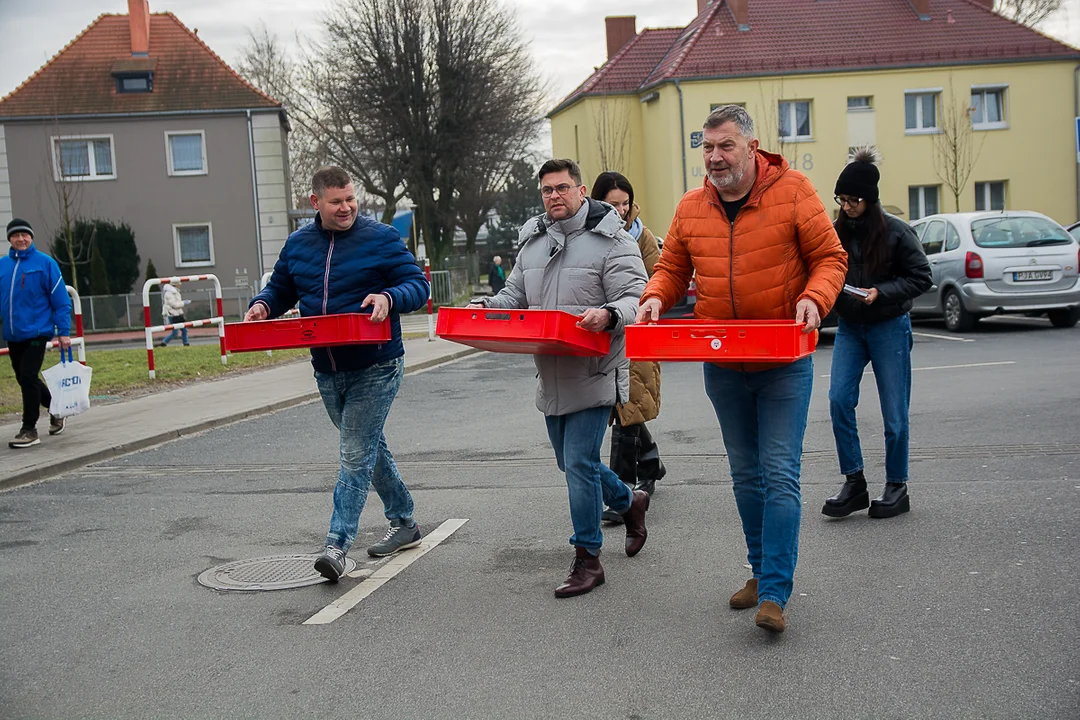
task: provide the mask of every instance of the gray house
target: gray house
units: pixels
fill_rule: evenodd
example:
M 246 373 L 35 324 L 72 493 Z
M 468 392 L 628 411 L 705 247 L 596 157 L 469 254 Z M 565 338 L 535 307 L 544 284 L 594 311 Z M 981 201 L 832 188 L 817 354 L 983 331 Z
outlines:
M 150 14 L 147 0 L 128 0 L 129 15 L 101 15 L 41 69 L 0 101 L 0 224 L 16 215 L 28 219 L 38 231 L 39 246 L 45 249 L 62 222 L 65 204 L 72 215 L 130 224 L 143 262 L 150 258 L 161 275 L 216 273 L 224 286 L 256 284 L 264 268 L 270 269 L 289 232 L 288 200 L 291 196 L 286 145 L 288 122 L 283 106 L 245 81 L 171 13 Z

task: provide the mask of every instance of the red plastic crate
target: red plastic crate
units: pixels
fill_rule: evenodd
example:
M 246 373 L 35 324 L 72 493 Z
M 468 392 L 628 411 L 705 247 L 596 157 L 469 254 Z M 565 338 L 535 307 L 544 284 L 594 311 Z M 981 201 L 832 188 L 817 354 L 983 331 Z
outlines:
M 628 359 L 649 361 L 757 362 L 790 362 L 809 355 L 816 350 L 817 332 L 805 334 L 801 331 L 805 324 L 792 321 L 764 321 L 662 320 L 657 323 L 631 325 L 626 328 L 626 351 Z
M 505 353 L 583 356 L 601 357 L 610 351 L 610 335 L 606 332 L 591 332 L 577 327 L 578 317 L 567 312 L 550 310 L 516 310 L 452 308 L 443 307 L 438 312 L 437 334 L 444 339 L 486 350 Z
M 361 313 L 346 313 L 260 321 L 229 323 L 225 324 L 225 343 L 227 351 L 237 352 L 363 344 L 385 343 L 391 339 L 391 328 L 389 318 L 377 324 L 370 321 L 370 315 Z

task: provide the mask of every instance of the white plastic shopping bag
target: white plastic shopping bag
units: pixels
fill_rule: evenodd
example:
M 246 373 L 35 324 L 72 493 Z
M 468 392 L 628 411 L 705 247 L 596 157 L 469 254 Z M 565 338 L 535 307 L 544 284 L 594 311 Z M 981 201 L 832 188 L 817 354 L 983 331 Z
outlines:
M 45 370 L 42 374 L 52 398 L 49 410 L 50 414 L 59 417 L 67 417 L 79 414 L 90 408 L 89 395 L 92 372 L 92 368 L 73 361 L 71 347 L 66 352 L 61 348 L 61 363 Z

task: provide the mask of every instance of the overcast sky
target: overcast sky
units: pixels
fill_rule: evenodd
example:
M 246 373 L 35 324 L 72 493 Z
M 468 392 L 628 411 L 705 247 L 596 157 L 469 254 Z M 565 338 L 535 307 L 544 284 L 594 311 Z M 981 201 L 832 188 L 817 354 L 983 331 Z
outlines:
M 557 5 L 537 0 L 505 0 L 513 9 L 556 102 L 570 92 L 606 59 L 604 19 L 605 15 L 637 15 L 637 28 L 685 26 L 695 15 L 697 0 L 578 0 Z M 0 0 L 0 96 L 8 94 L 69 42 L 101 13 L 127 14 L 127 0 Z M 318 33 L 321 21 L 331 4 L 324 0 L 150 0 L 151 12 L 171 11 L 189 28 L 198 28 L 199 36 L 227 62 L 233 63 L 246 40 L 248 30 L 263 21 L 271 31 L 290 41 L 296 31 L 303 35 Z M 1064 0 L 1062 12 L 1042 29 L 1049 34 L 1080 48 L 1080 0 Z

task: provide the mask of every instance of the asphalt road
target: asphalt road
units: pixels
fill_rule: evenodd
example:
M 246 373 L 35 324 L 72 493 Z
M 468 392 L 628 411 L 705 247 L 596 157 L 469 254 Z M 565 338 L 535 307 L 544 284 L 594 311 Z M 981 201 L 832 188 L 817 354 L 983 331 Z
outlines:
M 302 622 L 361 581 L 251 594 L 214 593 L 195 582 L 200 572 L 229 560 L 317 550 L 325 532 L 336 469 L 336 436 L 320 404 L 309 404 L 189 437 L 0 496 L 0 717 L 9 718 L 996 718 L 1080 718 L 1080 353 L 1080 328 L 1056 330 L 1043 320 L 997 319 L 962 337 L 931 323 L 917 326 L 912 419 L 912 513 L 890 520 L 825 520 L 820 503 L 839 486 L 826 400 L 831 347 L 820 348 L 804 458 L 801 551 L 786 633 L 776 638 L 753 626 L 753 611 L 731 611 L 726 599 L 749 575 L 716 418 L 703 394 L 700 364 L 665 365 L 662 416 L 651 424 L 670 472 L 654 496 L 648 545 L 636 559 L 621 554 L 622 529 L 613 528 L 603 557 L 608 583 L 589 595 L 561 601 L 551 595 L 571 560 L 566 492 L 533 402 L 534 372 L 529 357 L 483 354 L 407 377 L 387 425 L 387 439 L 416 498 L 418 519 L 427 531 L 451 517 L 470 522 L 338 620 L 322 627 Z M 882 482 L 881 423 L 871 376 L 865 377 L 860 417 L 869 477 Z M 356 556 L 385 529 L 375 494 L 361 521 Z

